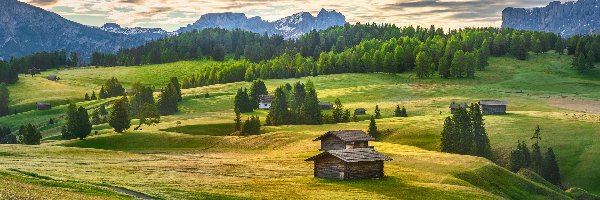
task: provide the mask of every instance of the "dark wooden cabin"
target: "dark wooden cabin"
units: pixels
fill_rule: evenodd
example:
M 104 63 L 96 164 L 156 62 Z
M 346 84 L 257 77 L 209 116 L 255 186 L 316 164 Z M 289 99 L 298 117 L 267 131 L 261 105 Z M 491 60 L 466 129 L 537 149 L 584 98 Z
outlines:
M 51 81 L 55 81 L 59 80 L 58 76 L 56 75 L 49 75 L 48 74 L 47 79 Z
M 36 103 L 37 110 L 50 110 L 52 106 L 51 105 L 50 103 L 45 103 L 40 102 Z
M 357 115 L 366 115 L 366 109 L 364 108 L 357 108 L 356 110 L 355 108 L 354 114 Z
M 380 178 L 384 177 L 384 161 L 388 161 L 392 159 L 378 152 L 371 148 L 354 148 L 356 149 L 333 150 L 323 152 L 313 157 L 307 159 L 306 161 L 314 161 L 314 176 L 318 178 L 326 178 L 346 180 L 351 179 L 357 179 Z
M 339 131 L 330 131 L 312 141 L 321 141 L 321 149 L 326 151 L 331 150 L 338 150 L 358 148 L 370 148 L 369 144 L 368 142 L 376 139 L 367 134 L 363 131 L 359 130 L 341 130 Z
M 332 110 L 333 108 L 333 104 L 330 102 L 319 102 L 319 107 L 320 105 L 321 110 Z
M 464 109 L 468 108 L 468 104 L 466 103 L 458 103 L 452 102 L 449 107 L 452 114 L 454 114 L 455 111 L 460 108 L 466 108 Z
M 507 103 L 506 101 L 492 100 L 480 100 L 479 103 L 481 107 L 483 114 L 488 115 L 493 115 L 506 114 L 507 107 Z

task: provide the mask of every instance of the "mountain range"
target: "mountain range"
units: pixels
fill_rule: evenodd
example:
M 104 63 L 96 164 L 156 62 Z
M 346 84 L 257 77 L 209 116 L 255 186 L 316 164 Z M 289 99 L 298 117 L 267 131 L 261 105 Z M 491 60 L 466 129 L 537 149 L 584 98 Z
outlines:
M 270 35 L 281 35 L 287 39 L 294 39 L 314 29 L 319 30 L 346 23 L 344 15 L 335 11 L 329 11 L 322 9 L 316 17 L 307 12 L 298 13 L 273 22 L 264 21 L 259 17 L 248 18 L 242 13 L 214 13 L 202 15 L 198 21 L 174 32 L 168 32 L 159 28 L 127 28 L 114 23 L 108 23 L 100 27 L 89 26 L 68 20 L 57 14 L 29 4 L 15 0 L 0 0 L 0 40 L 0 60 L 7 60 L 13 57 L 25 56 L 37 52 L 63 50 L 67 52 L 78 52 L 85 58 L 89 58 L 94 51 L 103 52 L 115 52 L 122 48 L 127 48 L 142 45 L 148 41 L 175 35 L 180 33 L 209 28 L 241 29 L 261 34 L 266 33 Z
M 559 1 L 555 1 L 544 7 L 534 8 L 514 8 L 510 7 L 503 10 L 502 15 L 502 28 L 511 28 L 523 30 L 530 30 L 552 32 L 560 35 L 563 37 L 569 37 L 575 35 L 595 34 L 600 32 L 600 0 L 577 0 L 579 1 L 562 3 Z
M 179 33 L 208 28 L 219 28 L 232 29 L 237 28 L 258 33 L 266 33 L 269 35 L 280 35 L 287 39 L 294 39 L 314 29 L 319 30 L 325 29 L 334 26 L 340 26 L 346 24 L 345 16 L 338 12 L 334 11 L 329 11 L 322 9 L 316 17 L 307 12 L 302 12 L 271 22 L 266 21 L 258 17 L 247 18 L 246 14 L 240 13 L 217 13 L 205 14 L 196 22 L 185 27 L 180 28 L 177 32 Z

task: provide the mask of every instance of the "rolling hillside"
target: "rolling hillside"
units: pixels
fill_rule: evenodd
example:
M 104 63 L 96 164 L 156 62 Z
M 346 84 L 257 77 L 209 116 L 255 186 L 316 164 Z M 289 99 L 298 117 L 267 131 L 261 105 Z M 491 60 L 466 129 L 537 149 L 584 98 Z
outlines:
M 569 68 L 571 57 L 550 53 L 537 55 L 531 54 L 528 61 L 520 61 L 507 57 L 491 58 L 488 70 L 477 73 L 477 78 L 460 80 L 418 79 L 412 74 L 346 74 L 312 77 L 321 101 L 332 101 L 339 97 L 346 108 L 366 108 L 369 115 L 377 104 L 382 108 L 383 119 L 377 121 L 379 129 L 384 131 L 383 137 L 373 146 L 395 160 L 385 163 L 386 178 L 378 180 L 336 181 L 312 178 L 312 164 L 303 160 L 317 153 L 318 143 L 310 141 L 327 130 L 354 129 L 367 129 L 368 121 L 333 125 L 265 127 L 261 135 L 245 137 L 227 136 L 227 125 L 233 125 L 233 98 L 238 87 L 249 87 L 249 83 L 230 83 L 183 90 L 184 99 L 177 114 L 164 117 L 159 125 L 115 135 L 106 124 L 93 127 L 99 133 L 85 140 L 56 141 L 60 125 L 46 125 L 50 118 L 59 119 L 66 109 L 64 105 L 55 107 L 49 111 L 32 111 L 0 118 L 0 125 L 18 127 L 24 120 L 41 126 L 46 139 L 41 146 L 0 145 L 0 175 L 30 187 L 39 187 L 38 179 L 45 176 L 48 182 L 74 181 L 78 185 L 95 186 L 87 191 L 71 191 L 68 186 L 53 186 L 52 193 L 72 192 L 106 198 L 115 195 L 96 185 L 108 185 L 126 188 L 159 198 L 282 198 L 295 198 L 306 197 L 318 199 L 342 198 L 413 199 L 434 198 L 457 199 L 568 199 L 574 197 L 527 174 L 516 175 L 482 158 L 442 153 L 438 152 L 443 119 L 449 114 L 448 104 L 453 101 L 472 102 L 482 99 L 503 99 L 509 101 L 508 114 L 501 116 L 486 116 L 486 125 L 493 149 L 501 158 L 521 140 L 528 141 L 536 125 L 542 126 L 542 148 L 553 147 L 557 154 L 565 185 L 582 188 L 596 194 L 600 194 L 600 170 L 594 166 L 600 162 L 600 141 L 595 140 L 600 136 L 600 110 L 594 110 L 600 103 L 600 75 L 580 76 Z M 93 68 L 71 69 L 45 72 L 41 77 L 21 77 L 20 83 L 10 86 L 12 105 L 23 107 L 39 101 L 63 102 L 69 99 L 81 99 L 113 75 L 127 86 L 136 81 L 159 87 L 165 84 L 170 76 L 184 77 L 203 67 L 210 66 L 210 61 L 187 61 L 174 63 L 133 67 Z M 285 83 L 304 82 L 309 78 L 265 80 L 270 91 Z M 398 104 L 406 106 L 410 118 L 392 118 L 393 109 Z M 57 74 L 62 80 L 51 83 L 42 77 L 49 74 Z M 108 100 L 79 103 L 90 109 Z M 266 111 L 251 113 L 265 118 Z M 201 97 L 209 92 L 210 98 Z M 16 91 L 32 91 L 23 94 Z M 200 129 L 213 131 L 194 131 Z

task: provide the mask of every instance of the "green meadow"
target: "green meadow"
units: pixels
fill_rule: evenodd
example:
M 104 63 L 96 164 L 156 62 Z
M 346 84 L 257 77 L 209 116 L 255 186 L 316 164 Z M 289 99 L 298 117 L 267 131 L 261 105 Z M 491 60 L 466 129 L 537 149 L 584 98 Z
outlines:
M 188 61 L 165 64 L 130 67 L 97 67 L 53 70 L 34 77 L 22 75 L 18 84 L 10 86 L 12 107 L 27 112 L 0 118 L 0 125 L 8 126 L 15 130 L 24 123 L 33 123 L 39 126 L 45 138 L 41 146 L 0 145 L 0 182 L 9 187 L 0 189 L 0 197 L 26 197 L 27 193 L 9 192 L 24 187 L 42 193 L 75 199 L 98 199 L 131 198 L 102 186 L 124 188 L 162 199 L 205 199 L 290 198 L 329 199 L 333 198 L 372 199 L 571 199 L 581 190 L 570 193 L 550 185 L 533 174 L 526 172 L 515 174 L 485 159 L 439 152 L 440 135 L 444 118 L 450 115 L 448 106 L 452 101 L 473 103 L 483 99 L 500 99 L 508 101 L 508 115 L 485 116 L 487 132 L 500 165 L 506 163 L 508 154 L 521 139 L 531 144 L 530 138 L 537 124 L 542 128 L 542 148 L 553 147 L 557 154 L 564 186 L 581 188 L 595 194 L 600 194 L 600 139 L 600 69 L 587 76 L 581 76 L 570 68 L 571 57 L 554 53 L 532 54 L 526 62 L 507 57 L 490 58 L 490 66 L 484 71 L 478 71 L 475 79 L 418 79 L 412 74 L 344 74 L 290 79 L 264 80 L 270 92 L 284 83 L 305 82 L 310 79 L 315 84 L 320 100 L 333 102 L 338 97 L 348 109 L 366 108 L 368 116 L 361 116 L 359 122 L 313 126 L 299 125 L 263 127 L 262 134 L 251 136 L 233 136 L 233 99 L 238 88 L 249 87 L 250 83 L 242 82 L 216 85 L 182 90 L 184 97 L 175 115 L 161 117 L 161 123 L 137 131 L 129 130 L 122 134 L 114 133 L 107 124 L 94 126 L 94 134 L 85 140 L 59 140 L 68 100 L 81 101 L 85 93 L 97 92 L 105 80 L 115 76 L 127 87 L 137 81 L 160 88 L 174 75 L 182 79 L 215 62 L 209 61 Z M 382 110 L 383 119 L 376 120 L 382 136 L 374 145 L 377 150 L 394 159 L 385 163 L 386 178 L 376 180 L 337 181 L 313 178 L 312 163 L 303 160 L 318 153 L 319 144 L 311 140 L 330 130 L 355 129 L 367 130 L 369 117 L 377 104 Z M 51 102 L 55 106 L 49 111 L 32 111 L 34 102 Z M 409 118 L 392 118 L 395 105 L 406 106 Z M 111 100 L 86 101 L 78 104 L 87 108 L 94 108 Z M 62 79 L 56 82 L 48 81 L 43 77 L 55 73 Z M 259 115 L 263 121 L 268 112 L 259 110 L 242 116 Z M 50 118 L 58 120 L 57 124 L 47 124 Z

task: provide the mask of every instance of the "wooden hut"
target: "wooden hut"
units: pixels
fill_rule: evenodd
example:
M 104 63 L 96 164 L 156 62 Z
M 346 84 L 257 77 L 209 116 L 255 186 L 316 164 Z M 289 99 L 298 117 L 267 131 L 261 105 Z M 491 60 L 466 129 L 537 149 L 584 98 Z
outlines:
M 464 109 L 468 108 L 468 104 L 466 103 L 458 103 L 452 102 L 449 107 L 452 114 L 454 114 L 455 111 L 460 108 L 466 108 Z
M 59 80 L 57 76 L 58 75 L 49 75 L 48 74 L 47 79 L 51 81 L 55 81 Z
M 483 114 L 488 115 L 493 115 L 506 114 L 507 104 L 507 102 L 506 101 L 494 100 L 482 100 L 478 102 L 481 107 L 481 111 L 482 109 Z
M 359 130 L 341 130 L 339 131 L 330 131 L 312 141 L 321 141 L 321 146 L 320 150 L 326 150 L 324 151 L 334 150 L 338 150 L 360 148 L 370 148 L 368 142 L 376 139 L 367 134 L 363 131 Z
M 270 108 L 272 104 L 273 97 L 269 95 L 259 95 L 259 109 L 266 110 L 270 109 Z
M 51 104 L 49 103 L 37 102 L 39 103 L 36 103 L 37 110 L 50 110 L 51 108 Z
M 306 160 L 307 161 L 314 161 L 314 176 L 318 178 L 326 178 L 346 180 L 351 179 L 384 178 L 384 161 L 388 161 L 392 159 L 378 152 L 371 148 L 354 148 L 356 149 L 332 150 L 323 152 Z
M 356 110 L 355 108 L 354 114 L 357 115 L 366 115 L 366 109 L 364 108 L 357 108 Z
M 320 105 L 321 110 L 332 110 L 333 108 L 333 104 L 330 102 L 319 102 L 319 107 Z

